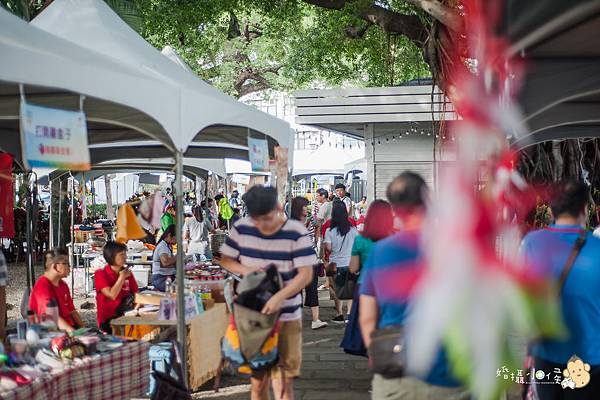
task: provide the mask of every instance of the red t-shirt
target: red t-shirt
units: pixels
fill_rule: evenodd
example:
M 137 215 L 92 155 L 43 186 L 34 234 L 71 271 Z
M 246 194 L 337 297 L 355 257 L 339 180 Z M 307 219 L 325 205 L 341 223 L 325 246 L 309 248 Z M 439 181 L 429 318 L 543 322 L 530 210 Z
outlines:
M 95 272 L 95 281 L 97 309 L 97 317 L 98 325 L 116 316 L 116 311 L 120 304 L 123 298 L 132 293 L 138 293 L 138 286 L 133 275 L 128 278 L 125 281 L 118 296 L 113 300 L 111 300 L 100 292 L 104 288 L 111 288 L 117 282 L 118 274 L 111 269 L 110 265 L 106 265 L 104 268 Z
M 321 230 L 321 235 L 324 239 L 326 231 L 330 226 L 331 224 L 331 219 L 329 219 L 323 223 Z M 356 221 L 354 218 L 350 217 L 348 217 L 348 220 L 351 225 L 351 226 L 356 227 L 357 225 Z
M 46 307 L 50 299 L 54 298 L 58 305 L 60 317 L 64 319 L 67 323 L 73 327 L 75 327 L 75 323 L 71 315 L 71 314 L 75 309 L 68 285 L 62 280 L 59 281 L 58 287 L 54 286 L 48 278 L 44 276 L 41 276 L 33 287 L 29 302 L 29 307 L 36 315 L 41 316 L 46 315 Z

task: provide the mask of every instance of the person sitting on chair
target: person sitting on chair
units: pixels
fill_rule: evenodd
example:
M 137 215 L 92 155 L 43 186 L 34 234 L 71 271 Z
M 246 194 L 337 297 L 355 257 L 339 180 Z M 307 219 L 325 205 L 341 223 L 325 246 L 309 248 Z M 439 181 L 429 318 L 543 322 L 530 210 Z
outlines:
M 94 277 L 96 292 L 97 314 L 97 319 L 99 328 L 106 332 L 111 333 L 112 329 L 110 323 L 112 319 L 122 316 L 126 310 L 133 308 L 133 295 L 138 292 L 138 286 L 130 270 L 126 268 L 127 250 L 127 246 L 121 243 L 110 241 L 105 244 L 103 251 L 103 256 L 107 263 L 105 267 L 95 272 Z
M 57 324 L 59 329 L 71 332 L 77 328 L 85 327 L 79 314 L 76 310 L 67 284 L 62 280 L 70 274 L 69 252 L 63 248 L 54 248 L 44 253 L 45 267 L 44 273 L 37 281 L 33 287 L 29 302 L 29 308 L 37 315 L 41 317 L 47 314 L 46 310 L 49 303 L 53 300 L 57 305 L 59 313 Z

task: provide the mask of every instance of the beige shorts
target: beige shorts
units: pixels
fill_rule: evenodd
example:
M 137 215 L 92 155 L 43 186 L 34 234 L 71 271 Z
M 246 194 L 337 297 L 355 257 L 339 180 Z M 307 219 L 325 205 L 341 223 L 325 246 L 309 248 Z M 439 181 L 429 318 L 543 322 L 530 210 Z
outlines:
M 279 339 L 278 343 L 279 359 L 278 366 L 274 367 L 270 372 L 271 379 L 281 379 L 281 370 L 283 369 L 286 378 L 292 378 L 299 377 L 302 363 L 302 320 L 294 321 L 282 321 L 280 327 Z

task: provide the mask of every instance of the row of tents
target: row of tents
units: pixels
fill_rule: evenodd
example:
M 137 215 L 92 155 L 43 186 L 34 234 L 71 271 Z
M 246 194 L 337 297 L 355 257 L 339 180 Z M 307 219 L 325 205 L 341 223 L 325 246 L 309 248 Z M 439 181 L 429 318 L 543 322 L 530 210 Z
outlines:
M 20 105 L 23 100 L 33 104 L 68 110 L 83 110 L 86 117 L 91 166 L 113 170 L 171 170 L 176 172 L 176 193 L 182 193 L 181 182 L 185 167 L 190 173 L 204 173 L 208 170 L 221 171 L 224 158 L 248 160 L 248 138 L 268 139 L 269 156 L 274 157 L 274 146 L 292 148 L 294 136 L 289 124 L 235 100 L 198 78 L 172 49 L 167 48 L 160 52 L 142 38 L 101 0 L 55 0 L 29 24 L 0 8 L 0 150 L 13 154 L 16 166 L 23 167 L 20 130 Z M 183 252 L 178 252 L 177 266 L 178 310 L 184 316 Z M 187 359 L 185 322 L 182 317 L 178 322 L 178 337 L 183 359 Z M 178 196 L 178 244 L 181 245 L 183 211 L 182 196 Z M 33 262 L 30 254 L 28 278 L 33 278 Z M 287 165 L 292 165 L 293 160 L 291 152 Z

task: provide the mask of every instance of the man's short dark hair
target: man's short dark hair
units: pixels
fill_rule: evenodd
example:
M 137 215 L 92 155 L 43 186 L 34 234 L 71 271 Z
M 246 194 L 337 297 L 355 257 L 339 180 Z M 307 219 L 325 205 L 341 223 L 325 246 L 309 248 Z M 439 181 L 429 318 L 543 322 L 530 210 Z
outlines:
M 345 184 L 341 183 L 339 183 L 335 185 L 335 189 L 337 190 L 338 189 L 342 189 L 346 190 L 346 188 Z
M 103 249 L 103 256 L 108 265 L 114 265 L 115 261 L 116 254 L 123 252 L 127 252 L 128 247 L 124 244 L 113 241 L 108 241 L 105 245 Z
M 424 179 L 418 174 L 411 171 L 406 171 L 397 176 L 388 186 L 386 194 L 389 201 L 394 208 L 402 207 L 403 208 L 407 208 L 426 207 L 428 188 Z
M 47 269 L 51 265 L 58 262 L 60 259 L 69 258 L 69 253 L 67 249 L 63 247 L 55 247 L 44 252 L 44 268 Z
M 328 191 L 322 188 L 320 188 L 315 192 L 319 195 L 328 198 L 329 195 Z
M 579 217 L 589 203 L 590 201 L 590 192 L 589 188 L 585 183 L 572 180 L 566 180 L 560 182 L 556 185 L 552 200 L 550 201 L 550 205 L 554 219 L 562 215 L 567 215 L 575 218 Z
M 268 214 L 270 212 L 276 209 L 278 201 L 276 188 L 259 185 L 254 185 L 243 196 L 243 200 L 246 206 L 248 214 L 252 217 L 256 217 Z

